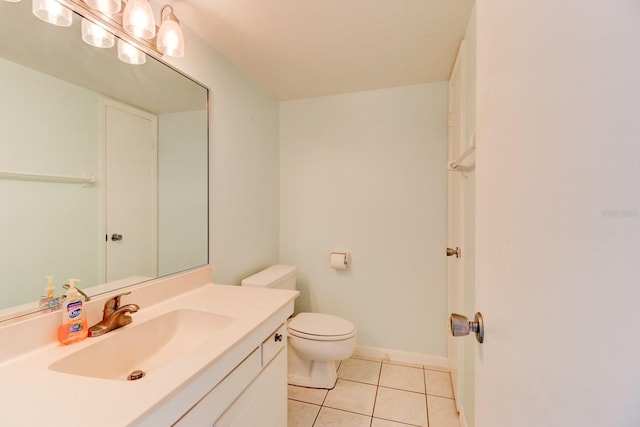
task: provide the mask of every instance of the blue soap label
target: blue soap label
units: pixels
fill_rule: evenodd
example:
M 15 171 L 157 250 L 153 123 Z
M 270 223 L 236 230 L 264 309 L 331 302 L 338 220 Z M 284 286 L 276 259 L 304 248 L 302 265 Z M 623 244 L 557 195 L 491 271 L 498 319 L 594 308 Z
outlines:
M 67 306 L 67 312 L 70 319 L 73 319 L 77 317 L 81 314 L 82 310 L 82 303 L 81 301 L 77 301 L 75 302 L 69 303 Z

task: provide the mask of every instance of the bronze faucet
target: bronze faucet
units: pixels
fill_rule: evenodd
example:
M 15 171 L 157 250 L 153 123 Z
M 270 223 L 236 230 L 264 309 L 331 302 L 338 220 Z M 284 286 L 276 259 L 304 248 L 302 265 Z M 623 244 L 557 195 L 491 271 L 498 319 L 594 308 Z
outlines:
M 120 298 L 124 295 L 130 294 L 132 292 L 127 292 L 115 296 L 106 301 L 103 310 L 103 319 L 98 323 L 90 327 L 88 332 L 88 336 L 91 337 L 99 336 L 126 325 L 132 322 L 132 317 L 127 314 L 136 312 L 141 308 L 136 304 L 128 304 L 120 307 Z

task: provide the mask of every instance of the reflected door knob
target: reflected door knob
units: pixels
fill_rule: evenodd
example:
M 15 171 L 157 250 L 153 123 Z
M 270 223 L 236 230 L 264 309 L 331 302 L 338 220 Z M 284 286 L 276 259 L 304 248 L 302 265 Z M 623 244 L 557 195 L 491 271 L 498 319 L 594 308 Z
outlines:
M 453 312 L 450 317 L 450 328 L 453 336 L 464 336 L 469 335 L 470 332 L 474 332 L 476 336 L 476 340 L 480 343 L 483 343 L 484 339 L 484 328 L 482 314 L 478 312 L 474 316 L 474 321 L 470 321 L 467 317 Z
M 123 238 L 124 237 L 120 234 L 118 234 L 114 233 L 113 235 L 112 233 L 111 240 L 114 241 L 121 241 Z

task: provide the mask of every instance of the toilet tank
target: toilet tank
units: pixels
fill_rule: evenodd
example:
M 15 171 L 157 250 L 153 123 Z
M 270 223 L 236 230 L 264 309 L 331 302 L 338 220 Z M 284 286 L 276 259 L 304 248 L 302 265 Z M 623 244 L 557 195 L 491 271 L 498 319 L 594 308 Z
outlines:
M 280 265 L 274 265 L 242 280 L 241 285 L 243 286 L 256 287 L 265 287 L 283 289 L 295 290 L 296 286 L 296 266 Z

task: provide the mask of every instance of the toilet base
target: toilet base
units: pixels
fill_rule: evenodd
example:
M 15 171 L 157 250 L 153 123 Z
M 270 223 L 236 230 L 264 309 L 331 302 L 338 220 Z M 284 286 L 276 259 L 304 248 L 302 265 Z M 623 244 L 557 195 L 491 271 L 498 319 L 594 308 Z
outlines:
M 324 362 L 316 364 L 314 371 L 310 376 L 306 376 L 293 374 L 288 374 L 288 384 L 290 385 L 322 389 L 332 389 L 335 387 L 337 380 L 337 374 L 335 370 L 335 364 L 330 362 Z
M 326 361 L 322 362 L 306 360 L 299 357 L 289 346 L 288 351 L 288 384 L 298 386 L 323 389 L 333 389 L 337 381 L 337 370 L 335 361 Z

